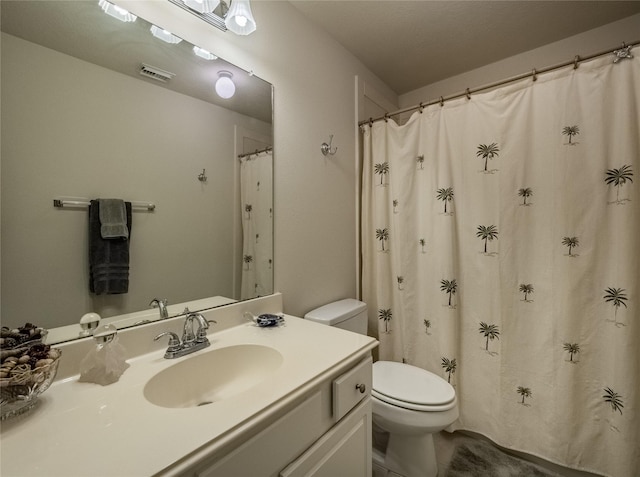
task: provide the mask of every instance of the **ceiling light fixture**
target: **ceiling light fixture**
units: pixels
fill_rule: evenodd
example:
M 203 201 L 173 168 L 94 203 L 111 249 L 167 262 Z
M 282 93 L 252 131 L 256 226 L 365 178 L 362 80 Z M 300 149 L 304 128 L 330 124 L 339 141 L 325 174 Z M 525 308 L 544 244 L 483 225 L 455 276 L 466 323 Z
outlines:
M 207 60 L 215 60 L 219 58 L 215 55 L 204 49 L 194 45 L 193 49 L 194 53 L 198 56 Z
M 199 13 L 210 13 L 214 11 L 218 6 L 220 4 L 220 0 L 183 0 L 184 4 L 193 10 Z
M 235 85 L 232 80 L 233 75 L 231 72 L 222 70 L 217 73 L 219 77 L 215 84 L 215 91 L 220 97 L 224 99 L 228 99 L 232 97 L 235 93 Z
M 132 14 L 125 9 L 116 5 L 105 0 L 99 0 L 99 5 L 103 10 L 107 14 L 121 21 L 126 22 L 134 22 L 137 18 L 137 16 Z
M 251 9 L 249 0 L 233 0 L 227 13 L 225 20 L 226 27 L 231 31 L 239 35 L 248 35 L 256 30 L 256 24 Z
M 152 25 L 150 30 L 154 37 L 171 44 L 176 44 L 181 43 L 182 39 L 168 31 L 158 27 L 156 25 Z

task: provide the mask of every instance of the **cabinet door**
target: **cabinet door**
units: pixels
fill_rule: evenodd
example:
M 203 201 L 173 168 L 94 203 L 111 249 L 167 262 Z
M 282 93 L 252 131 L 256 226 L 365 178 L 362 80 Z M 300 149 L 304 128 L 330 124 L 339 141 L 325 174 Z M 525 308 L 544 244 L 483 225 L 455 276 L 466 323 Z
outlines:
M 372 458 L 371 437 L 371 400 L 368 396 L 344 418 L 330 430 L 302 455 L 288 466 L 280 473 L 280 477 L 369 477 L 371 473 Z

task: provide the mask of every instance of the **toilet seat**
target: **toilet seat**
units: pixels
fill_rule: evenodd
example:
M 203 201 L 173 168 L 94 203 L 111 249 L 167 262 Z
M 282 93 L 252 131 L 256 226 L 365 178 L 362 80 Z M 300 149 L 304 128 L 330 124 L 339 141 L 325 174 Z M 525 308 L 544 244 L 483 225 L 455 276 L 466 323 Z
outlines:
M 455 389 L 441 377 L 421 368 L 402 363 L 386 361 L 378 361 L 373 364 L 373 377 L 372 396 L 388 404 L 411 410 L 426 412 L 437 412 L 452 409 L 456 404 Z

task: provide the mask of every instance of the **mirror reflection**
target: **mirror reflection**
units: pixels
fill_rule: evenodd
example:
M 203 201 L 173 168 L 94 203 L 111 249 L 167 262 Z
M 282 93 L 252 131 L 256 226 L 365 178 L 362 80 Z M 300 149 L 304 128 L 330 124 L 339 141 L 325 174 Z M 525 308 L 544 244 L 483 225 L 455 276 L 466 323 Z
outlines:
M 2 1 L 2 105 L 1 246 L 2 326 L 15 327 L 29 321 L 49 329 L 72 325 L 70 338 L 78 335 L 80 317 L 91 311 L 105 318 L 145 310 L 144 318 L 127 324 L 161 317 L 158 309 L 150 310 L 152 299 L 167 300 L 169 315 L 181 312 L 185 303 L 195 310 L 273 293 L 272 226 L 272 87 L 267 82 L 212 55 L 198 54 L 189 42 L 168 43 L 152 35 L 151 24 L 140 18 L 126 23 L 104 13 L 97 1 Z M 98 295 L 89 291 L 89 224 L 87 201 L 99 198 L 114 198 L 135 203 L 152 203 L 156 208 L 134 207 L 130 218 L 128 293 Z M 235 94 L 225 99 L 216 93 L 216 81 L 222 77 L 231 80 Z M 54 200 L 62 200 L 64 207 L 54 207 Z

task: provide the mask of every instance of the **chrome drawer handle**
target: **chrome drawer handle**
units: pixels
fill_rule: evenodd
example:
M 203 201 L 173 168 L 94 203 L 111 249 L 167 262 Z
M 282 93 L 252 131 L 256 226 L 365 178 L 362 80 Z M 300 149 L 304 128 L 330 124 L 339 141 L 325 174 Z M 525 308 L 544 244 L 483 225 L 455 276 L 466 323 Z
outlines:
M 361 392 L 359 393 L 365 393 L 366 389 L 366 385 L 364 384 L 356 384 L 355 388 Z

